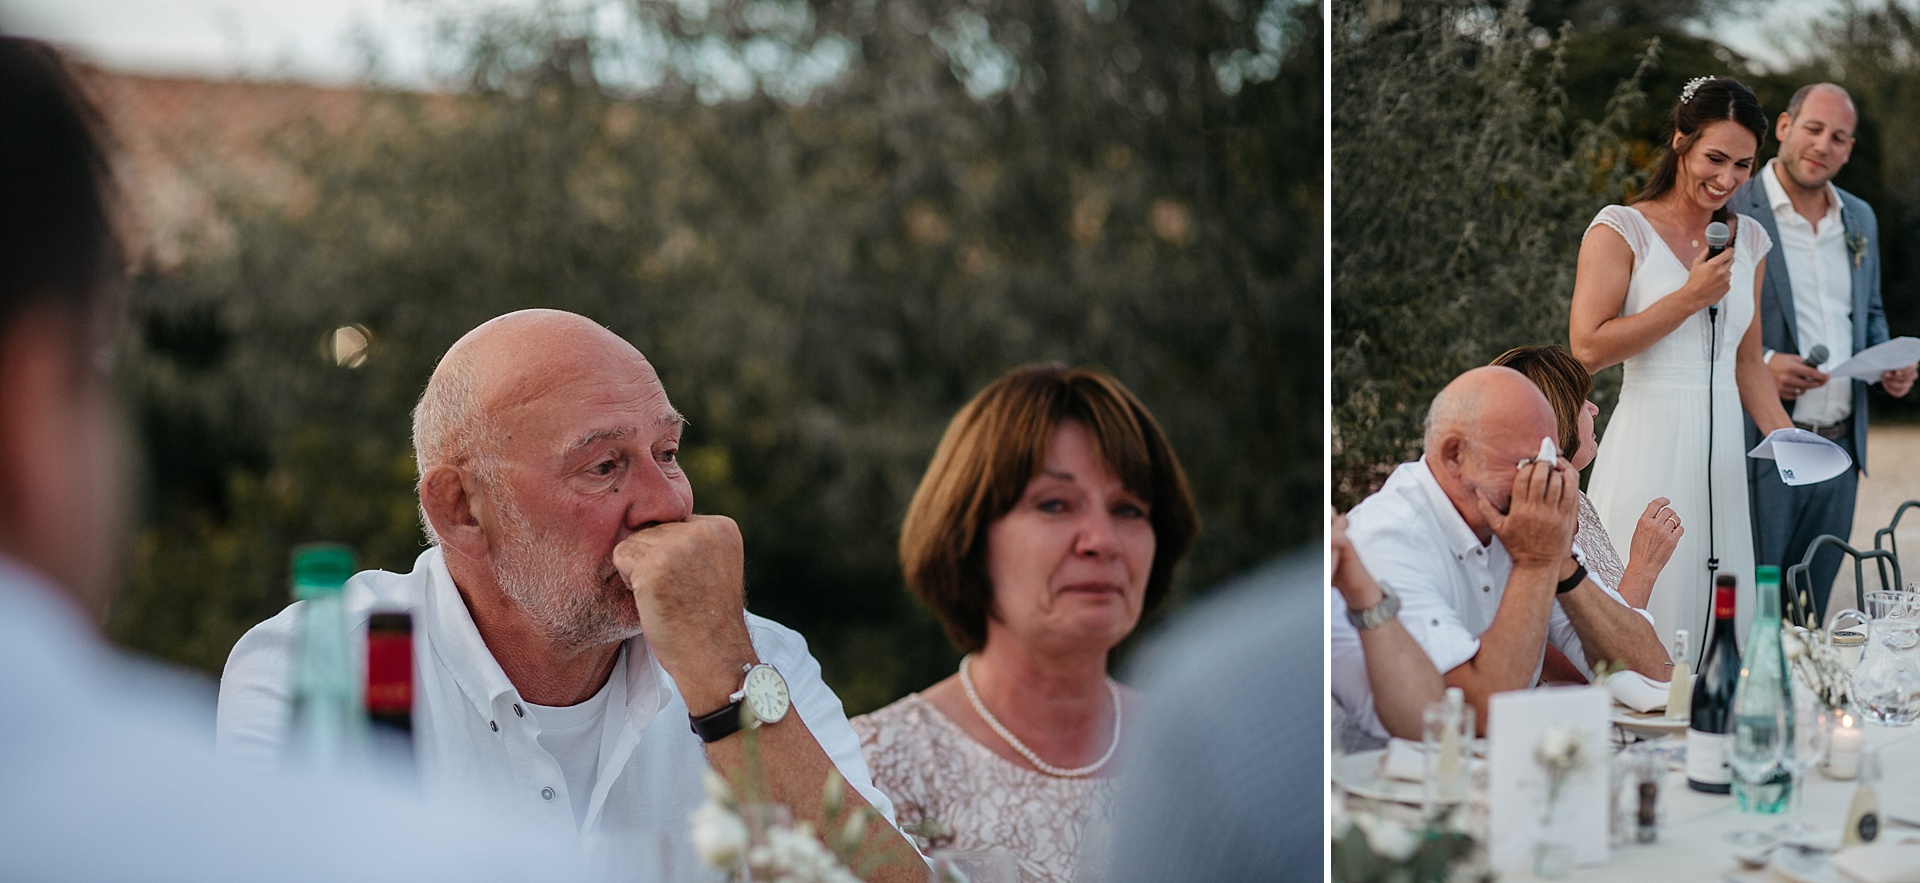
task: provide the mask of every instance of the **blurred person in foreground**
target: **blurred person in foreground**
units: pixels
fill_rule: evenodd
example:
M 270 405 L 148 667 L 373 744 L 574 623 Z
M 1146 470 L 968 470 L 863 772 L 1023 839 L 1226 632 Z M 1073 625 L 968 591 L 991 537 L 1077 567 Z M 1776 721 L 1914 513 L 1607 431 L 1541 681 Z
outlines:
M 32 41 L 0 36 L 0 222 L 0 671 L 8 672 L 10 724 L 0 736 L 0 877 L 22 881 L 487 880 L 579 879 L 581 871 L 566 851 L 440 805 L 433 807 L 359 783 L 283 778 L 233 768 L 213 757 L 205 696 L 183 677 L 119 655 L 105 645 L 89 616 L 110 601 L 120 545 L 124 465 L 109 377 L 119 264 L 106 206 L 112 189 L 95 116 L 55 51 Z
M 1108 677 L 1109 653 L 1166 594 L 1174 571 L 1199 526 L 1186 478 L 1160 428 L 1142 404 L 1118 381 L 1099 371 L 1039 365 L 1016 369 L 982 390 L 950 423 L 909 506 L 899 539 L 903 572 L 914 593 L 933 610 L 964 656 L 955 675 L 853 722 L 877 782 L 896 802 L 903 824 L 938 822 L 935 848 L 972 849 L 1002 847 L 1017 855 L 1025 881 L 1071 881 L 1089 828 L 1107 830 L 1117 786 L 1111 761 L 1120 745 L 1129 693 Z
M 1372 715 L 1390 736 L 1413 740 L 1422 739 L 1422 716 L 1427 705 L 1442 698 L 1446 687 L 1437 669 L 1397 616 L 1397 604 L 1386 603 L 1387 593 L 1368 571 L 1347 537 L 1347 517 L 1336 513 L 1331 521 L 1332 590 L 1339 598 L 1329 600 L 1329 655 L 1336 685 L 1331 701 L 1333 748 L 1341 754 L 1381 747 L 1385 741 L 1358 723 Z M 1349 709 L 1347 702 L 1365 703 Z
M 1785 485 L 1772 461 L 1747 460 L 1756 563 L 1786 568 L 1801 562 L 1813 540 L 1828 533 L 1850 541 L 1859 479 L 1866 469 L 1868 382 L 1857 379 L 1836 383 L 1806 360 L 1817 346 L 1826 349 L 1825 365 L 1838 365 L 1864 349 L 1890 339 L 1882 297 L 1880 242 L 1874 210 L 1862 200 L 1830 183 L 1849 161 L 1859 119 L 1849 94 L 1836 84 L 1822 83 L 1800 87 L 1774 125 L 1780 151 L 1734 195 L 1728 206 L 1751 217 L 1779 246 L 1768 255 L 1760 293 L 1761 351 L 1783 408 L 1790 409 L 1795 425 L 1835 442 L 1848 451 L 1854 467 L 1832 480 L 1794 487 Z M 1817 621 L 1822 621 L 1842 553 L 1828 546 L 1815 557 L 1810 577 Z M 1898 398 L 1912 390 L 1917 368 L 1908 365 L 1881 373 L 1877 380 L 1888 395 Z M 1749 421 L 1746 445 L 1758 445 L 1761 433 Z
M 1495 693 L 1530 688 L 1538 682 L 1546 647 L 1555 646 L 1588 678 L 1593 664 L 1606 659 L 1658 680 L 1667 678 L 1668 657 L 1645 612 L 1633 608 L 1587 570 L 1573 536 L 1577 517 L 1578 475 L 1564 458 L 1542 459 L 1542 446 L 1556 435 L 1556 416 L 1538 387 L 1520 373 L 1505 367 L 1481 367 L 1459 376 L 1436 396 L 1428 412 L 1423 458 L 1397 467 L 1380 489 L 1349 512 L 1347 537 L 1383 590 L 1382 611 L 1355 611 L 1362 617 L 1397 615 L 1450 685 L 1462 688 L 1484 731 L 1489 697 Z M 1339 676 L 1354 669 L 1334 659 L 1334 689 L 1349 712 L 1368 708 L 1365 679 Z M 1364 714 L 1360 724 L 1378 739 L 1388 734 L 1376 715 Z
M 1327 793 L 1323 770 L 1322 651 L 1317 624 L 1321 613 L 1322 558 L 1317 549 L 1284 556 L 1220 589 L 1178 617 L 1144 646 L 1129 669 L 1137 675 L 1143 700 L 1122 760 L 1124 780 L 1116 817 L 1110 883 L 1320 881 L 1325 851 L 1322 809 Z
M 652 365 L 630 343 L 583 316 L 553 310 L 524 310 L 490 320 L 457 340 L 437 365 L 414 413 L 414 434 L 424 528 L 432 543 L 407 574 L 363 571 L 345 585 L 349 621 L 359 637 L 376 608 L 414 611 L 417 691 L 413 718 L 420 778 L 429 793 L 459 795 L 514 811 L 535 828 L 579 834 L 595 863 L 657 874 L 654 855 L 632 852 L 666 837 L 676 878 L 696 871 L 688 815 L 707 800 L 702 776 L 711 766 L 736 782 L 757 780 L 766 801 L 783 804 L 818 830 L 840 831 L 854 808 L 872 806 L 863 857 L 891 856 L 870 879 L 923 881 L 928 869 L 889 820 L 892 806 L 872 784 L 843 710 L 799 634 L 744 610 L 744 540 L 731 518 L 694 514 L 692 487 L 677 457 L 683 425 Z M 221 686 L 217 735 L 223 751 L 271 763 L 285 748 L 300 601 L 244 635 L 231 654 Z M 823 819 L 823 789 L 835 769 L 849 785 L 840 818 Z M 750 729 L 758 758 L 750 764 L 745 745 Z

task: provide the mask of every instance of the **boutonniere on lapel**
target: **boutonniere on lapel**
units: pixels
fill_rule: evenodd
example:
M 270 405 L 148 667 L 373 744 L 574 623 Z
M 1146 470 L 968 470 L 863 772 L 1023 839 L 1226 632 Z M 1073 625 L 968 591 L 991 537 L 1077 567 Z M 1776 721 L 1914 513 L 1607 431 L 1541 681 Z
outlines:
M 1861 265 L 1868 247 L 1868 241 L 1865 235 L 1857 232 L 1849 232 L 1845 238 L 1845 243 L 1852 258 L 1853 268 L 1858 269 Z

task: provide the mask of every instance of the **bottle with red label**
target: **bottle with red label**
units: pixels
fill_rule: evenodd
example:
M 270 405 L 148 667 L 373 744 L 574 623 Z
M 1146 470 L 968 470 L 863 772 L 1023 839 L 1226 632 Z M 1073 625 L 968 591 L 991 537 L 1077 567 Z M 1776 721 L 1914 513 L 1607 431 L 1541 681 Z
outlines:
M 1714 617 L 1703 660 L 1693 688 L 1690 719 L 1686 737 L 1686 770 L 1688 785 L 1698 791 L 1720 794 L 1730 793 L 1732 778 L 1727 759 L 1734 720 L 1732 710 L 1741 670 L 1741 655 L 1735 639 L 1735 576 L 1721 573 L 1715 580 L 1713 609 Z
M 381 611 L 371 615 L 368 623 L 366 676 L 363 693 L 366 717 L 383 756 L 396 757 L 408 763 L 412 760 L 413 740 L 412 720 L 415 690 L 411 613 L 402 611 Z

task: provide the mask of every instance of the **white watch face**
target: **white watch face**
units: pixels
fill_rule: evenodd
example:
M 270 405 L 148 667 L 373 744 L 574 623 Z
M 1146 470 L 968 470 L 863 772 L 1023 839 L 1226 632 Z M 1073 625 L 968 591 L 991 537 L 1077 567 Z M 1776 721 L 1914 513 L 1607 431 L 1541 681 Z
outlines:
M 754 666 L 747 674 L 743 685 L 744 701 L 758 722 L 773 723 L 782 720 L 790 708 L 790 698 L 787 685 L 783 677 L 773 667 L 763 664 Z

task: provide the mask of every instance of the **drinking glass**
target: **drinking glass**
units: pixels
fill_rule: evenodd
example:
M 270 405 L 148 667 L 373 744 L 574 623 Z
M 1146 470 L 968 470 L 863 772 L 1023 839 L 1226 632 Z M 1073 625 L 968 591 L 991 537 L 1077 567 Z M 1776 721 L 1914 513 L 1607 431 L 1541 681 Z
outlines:
M 1783 702 L 1776 705 L 1772 714 L 1736 716 L 1728 758 L 1729 767 L 1736 778 L 1747 786 L 1747 793 L 1755 794 L 1760 786 L 1780 768 L 1788 747 L 1789 705 Z M 1729 833 L 1725 838 L 1743 852 L 1750 852 L 1773 843 L 1776 839 L 1765 832 L 1749 826 Z M 1764 812 L 1757 800 L 1749 807 L 1742 807 L 1743 811 Z
M 1444 700 L 1428 704 L 1423 713 L 1424 810 L 1428 820 L 1433 819 L 1443 807 L 1461 803 L 1466 799 L 1468 787 L 1468 769 L 1475 726 L 1474 707 L 1465 704 L 1450 709 Z
M 1788 820 L 1777 827 L 1776 832 L 1784 839 L 1803 836 L 1813 830 L 1800 816 L 1805 773 L 1825 760 L 1832 724 L 1832 717 L 1821 702 L 1809 694 L 1808 698 L 1800 703 L 1795 716 L 1793 737 L 1781 760 L 1791 777 Z

